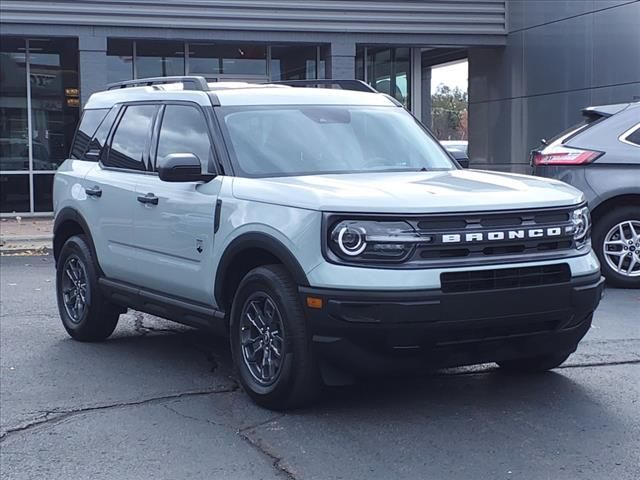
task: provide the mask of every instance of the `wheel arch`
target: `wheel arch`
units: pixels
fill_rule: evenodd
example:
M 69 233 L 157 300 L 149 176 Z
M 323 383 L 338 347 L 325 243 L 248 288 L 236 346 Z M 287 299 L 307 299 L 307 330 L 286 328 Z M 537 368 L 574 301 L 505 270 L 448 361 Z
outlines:
M 65 242 L 74 235 L 84 235 L 88 242 L 88 244 L 101 276 L 103 275 L 96 252 L 94 242 L 88 224 L 82 215 L 76 209 L 69 207 L 64 207 L 55 217 L 53 229 L 53 253 L 55 262 L 57 263 L 61 250 Z
M 634 205 L 640 208 L 640 193 L 624 193 L 626 194 L 617 195 L 609 198 L 601 202 L 593 209 L 591 213 L 594 223 L 601 219 L 605 214 L 619 207 Z
M 305 272 L 293 254 L 281 241 L 266 233 L 251 232 L 241 235 L 232 241 L 225 249 L 223 253 L 215 275 L 214 294 L 217 305 L 221 309 L 227 311 L 237 287 L 244 276 L 251 270 L 259 266 L 274 264 L 282 264 L 293 278 L 297 285 L 302 286 L 309 285 Z

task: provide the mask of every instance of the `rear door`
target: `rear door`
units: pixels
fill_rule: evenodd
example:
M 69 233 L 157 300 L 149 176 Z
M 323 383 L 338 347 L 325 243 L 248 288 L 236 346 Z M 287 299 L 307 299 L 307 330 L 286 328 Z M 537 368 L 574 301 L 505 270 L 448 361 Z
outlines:
M 135 223 L 136 263 L 135 283 L 142 287 L 205 304 L 212 304 L 212 284 L 214 276 L 212 257 L 214 242 L 214 215 L 222 178 L 216 178 L 206 184 L 202 182 L 189 182 L 169 183 L 163 181 L 155 174 L 141 176 L 137 184 L 137 198 L 153 200 L 135 204 Z M 151 156 L 159 162 L 169 154 L 178 153 L 193 153 L 201 160 L 203 173 L 217 173 L 212 139 L 206 115 L 200 106 L 190 103 L 171 103 L 162 107 L 155 130 Z
M 121 106 L 113 128 L 104 141 L 107 145 L 99 152 L 100 162 L 85 178 L 87 199 L 91 209 L 90 218 L 93 237 L 100 264 L 107 277 L 130 283 L 138 267 L 134 262 L 134 217 L 137 205 L 136 190 L 137 181 L 149 172 L 149 149 L 153 125 L 160 105 L 148 104 L 131 104 Z M 86 155 L 92 155 L 91 145 Z

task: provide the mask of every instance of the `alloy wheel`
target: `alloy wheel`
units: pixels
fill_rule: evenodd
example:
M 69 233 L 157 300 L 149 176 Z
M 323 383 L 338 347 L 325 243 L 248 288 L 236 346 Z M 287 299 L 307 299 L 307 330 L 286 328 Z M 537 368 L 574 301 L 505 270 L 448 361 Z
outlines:
M 628 277 L 636 277 L 640 276 L 640 220 L 627 220 L 617 224 L 611 228 L 604 238 L 603 251 L 603 255 L 609 267 L 619 274 Z
M 263 386 L 270 386 L 277 380 L 282 368 L 285 348 L 283 323 L 281 315 L 274 300 L 266 292 L 256 292 L 246 300 L 242 310 L 240 322 L 240 338 L 243 361 L 254 379 Z
M 87 274 L 84 265 L 78 256 L 72 255 L 66 260 L 63 269 L 62 290 L 64 307 L 67 314 L 72 322 L 77 324 L 81 321 L 87 308 L 87 297 L 88 289 Z

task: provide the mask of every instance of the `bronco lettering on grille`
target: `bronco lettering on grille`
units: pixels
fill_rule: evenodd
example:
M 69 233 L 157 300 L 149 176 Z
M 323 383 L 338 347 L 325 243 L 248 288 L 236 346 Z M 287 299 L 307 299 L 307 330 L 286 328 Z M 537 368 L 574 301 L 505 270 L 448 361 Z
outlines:
M 563 227 L 550 227 L 546 228 L 541 228 L 523 229 L 499 231 L 479 232 L 460 234 L 442 234 L 442 243 L 466 243 L 488 241 L 515 240 L 530 238 L 542 238 L 557 237 L 563 234 Z

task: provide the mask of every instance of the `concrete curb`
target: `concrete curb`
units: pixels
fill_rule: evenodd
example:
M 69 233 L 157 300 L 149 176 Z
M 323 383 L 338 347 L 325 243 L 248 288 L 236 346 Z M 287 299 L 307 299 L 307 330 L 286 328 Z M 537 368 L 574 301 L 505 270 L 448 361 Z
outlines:
M 52 242 L 53 238 L 53 234 L 41 234 L 39 235 L 4 235 L 0 236 L 0 245 L 9 243 L 26 242 L 32 242 L 47 241 Z
M 6 256 L 9 255 L 34 255 L 49 254 L 52 250 L 52 235 L 44 235 L 34 236 L 36 235 L 29 237 L 4 237 L 0 238 L 0 255 Z
M 47 256 L 52 254 L 54 250 L 50 247 L 44 246 L 43 247 L 25 248 L 12 248 L 10 249 L 0 248 L 0 256 Z

